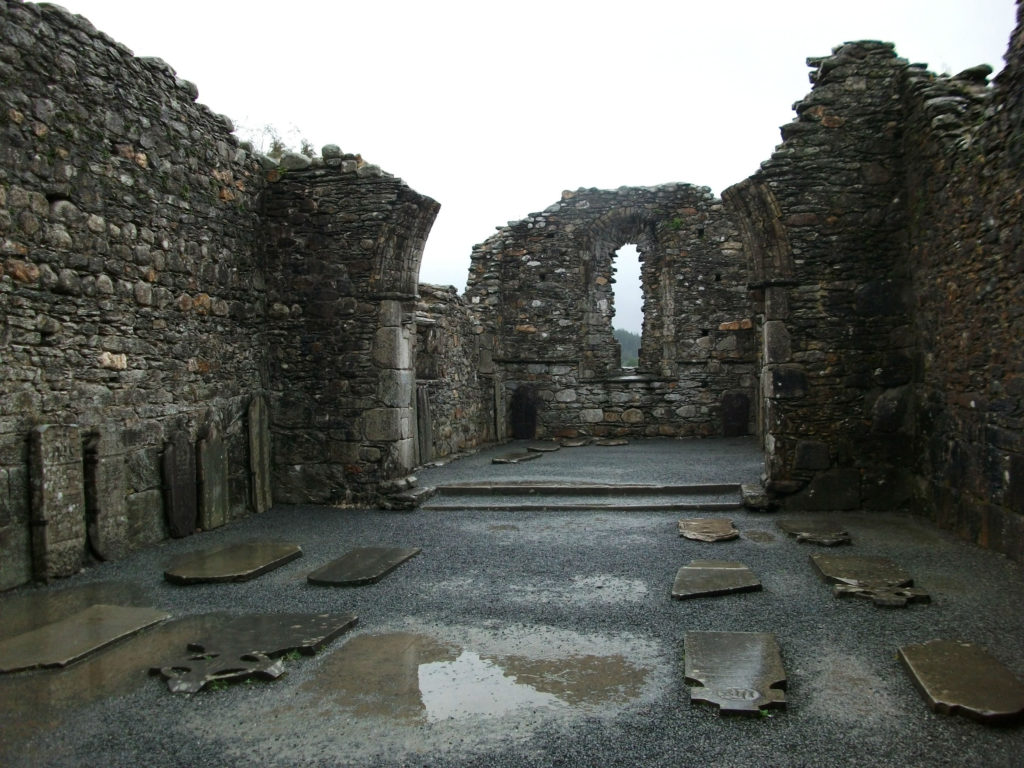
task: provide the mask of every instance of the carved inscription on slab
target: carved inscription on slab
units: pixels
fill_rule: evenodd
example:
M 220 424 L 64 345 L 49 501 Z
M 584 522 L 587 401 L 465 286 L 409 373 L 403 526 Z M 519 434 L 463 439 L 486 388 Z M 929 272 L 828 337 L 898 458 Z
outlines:
M 1018 721 L 1024 714 L 1024 684 L 1007 668 L 981 647 L 971 643 L 941 639 L 919 644 L 907 645 L 899 649 L 900 660 L 911 676 L 914 683 L 933 711 L 945 714 L 961 714 L 980 721 L 1003 724 Z
M 77 426 L 47 425 L 32 429 L 30 464 L 32 495 L 31 515 L 33 560 L 36 578 L 47 580 L 74 574 L 81 568 L 85 557 L 87 537 L 82 444 L 79 430 Z
M 732 520 L 725 518 L 690 518 L 680 520 L 678 524 L 679 536 L 698 541 L 711 542 L 722 541 L 734 539 L 739 536 L 739 532 L 733 525 Z
M 685 636 L 685 679 L 688 684 L 695 686 L 691 691 L 691 700 L 707 702 L 718 706 L 722 713 L 756 714 L 765 708 L 784 708 L 786 704 L 785 694 L 786 676 L 775 635 L 768 633 L 728 632 L 687 632 Z
M 695 560 L 678 570 L 672 590 L 672 598 L 681 599 L 705 596 L 713 596 L 746 591 L 756 591 L 762 588 L 761 582 L 748 567 L 739 562 L 706 560 Z

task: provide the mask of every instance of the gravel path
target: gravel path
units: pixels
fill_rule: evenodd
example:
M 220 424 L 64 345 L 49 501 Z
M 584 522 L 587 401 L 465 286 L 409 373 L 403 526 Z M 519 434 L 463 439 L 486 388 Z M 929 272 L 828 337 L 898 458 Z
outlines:
M 1024 728 L 997 728 L 930 712 L 895 658 L 898 646 L 944 636 L 979 642 L 1024 679 L 1024 572 L 999 555 L 966 545 L 918 520 L 898 515 L 843 514 L 855 545 L 844 550 L 896 559 L 932 596 L 932 604 L 884 610 L 860 599 L 836 600 L 807 560 L 819 548 L 797 543 L 779 531 L 771 514 L 731 513 L 742 538 L 709 545 L 678 538 L 675 514 L 660 512 L 386 512 L 290 506 L 189 539 L 169 541 L 49 587 L 19 589 L 0 598 L 0 635 L 8 636 L 101 600 L 167 609 L 176 619 L 64 670 L 0 676 L 0 764 L 12 766 L 635 766 L 1019 766 L 1024 749 Z M 145 669 L 168 659 L 222 612 L 355 612 L 360 625 L 315 656 L 286 661 L 287 674 L 276 682 L 239 684 L 190 696 L 174 695 Z M 692 630 L 769 631 L 778 635 L 788 675 L 788 708 L 769 717 L 722 717 L 710 706 L 690 703 L 682 672 L 683 635 Z M 304 557 L 249 583 L 180 587 L 164 582 L 161 571 L 180 554 L 260 537 L 300 543 Z M 310 586 L 304 576 L 355 545 L 422 546 L 423 552 L 376 585 L 351 590 Z M 764 591 L 686 601 L 668 597 L 676 569 L 693 559 L 741 560 L 762 578 Z M 678 482 L 677 463 L 641 464 L 628 473 L 631 482 Z M 462 480 L 481 478 L 458 463 L 420 473 Z M 614 464 L 672 449 L 657 445 L 635 455 L 601 448 Z M 522 473 L 543 471 L 547 457 L 510 468 Z M 701 441 L 709 466 L 716 465 L 716 441 Z

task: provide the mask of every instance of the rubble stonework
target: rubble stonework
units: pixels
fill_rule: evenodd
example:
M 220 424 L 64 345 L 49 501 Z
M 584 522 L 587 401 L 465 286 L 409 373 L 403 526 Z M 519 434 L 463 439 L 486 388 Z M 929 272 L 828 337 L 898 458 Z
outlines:
M 723 434 L 723 398 L 737 397 L 748 405 L 734 434 L 745 434 L 752 423 L 755 386 L 755 339 L 746 284 L 746 269 L 737 227 L 708 189 L 680 183 L 656 187 L 566 191 L 558 203 L 507 226 L 474 248 L 466 296 L 483 329 L 489 356 L 501 374 L 504 409 L 521 400 L 536 410 L 535 436 L 569 435 L 579 432 L 604 436 L 701 436 Z M 618 343 L 613 338 L 615 252 L 625 243 L 636 243 L 640 257 L 645 316 L 637 370 L 622 370 Z
M 984 66 L 943 78 L 899 58 L 887 42 L 853 41 L 811 60 L 813 88 L 782 133 L 784 141 L 755 174 L 715 198 L 707 188 L 687 185 L 573 191 L 473 248 L 467 291 L 417 284 L 422 249 L 439 207 L 394 177 L 331 144 L 314 161 L 295 155 L 271 166 L 234 138 L 230 121 L 196 102 L 197 90 L 159 59 L 142 59 L 60 7 L 0 0 L 0 588 L 71 574 L 83 565 L 196 529 L 198 494 L 206 527 L 264 510 L 272 503 L 399 504 L 383 497 L 408 488 L 415 465 L 511 437 L 759 435 L 767 463 L 758 506 L 808 510 L 911 508 L 972 540 L 1024 561 L 1024 15 L 1021 4 L 1004 71 L 990 85 Z M 639 366 L 622 370 L 614 337 L 614 253 L 627 242 L 638 245 L 645 308 Z

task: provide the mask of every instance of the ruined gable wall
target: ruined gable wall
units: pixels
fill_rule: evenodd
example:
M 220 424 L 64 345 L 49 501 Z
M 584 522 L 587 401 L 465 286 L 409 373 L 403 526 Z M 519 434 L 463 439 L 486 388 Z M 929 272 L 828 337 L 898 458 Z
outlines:
M 889 508 L 907 503 L 912 456 L 907 415 L 917 345 L 909 314 L 910 276 L 904 255 L 905 208 L 902 202 L 902 78 L 906 63 L 896 57 L 890 44 L 861 42 L 839 46 L 830 57 L 807 60 L 814 69 L 812 92 L 796 106 L 797 120 L 782 129 L 784 143 L 753 177 L 725 191 L 723 198 L 740 219 L 751 260 L 751 273 L 763 307 L 762 357 L 763 423 L 770 490 L 799 493 L 784 500 L 789 507 L 806 509 Z
M 1006 68 L 991 87 L 985 87 L 985 70 L 970 70 L 953 78 L 938 77 L 920 68 L 908 69 L 905 98 L 908 108 L 905 142 L 907 174 L 906 196 L 909 219 L 909 257 L 914 276 L 914 316 L 921 349 L 916 414 L 917 507 L 921 512 L 970 539 L 1024 561 L 1024 213 L 1024 6 L 1017 6 L 1022 17 L 1010 43 Z
M 750 404 L 754 390 L 754 340 L 746 287 L 746 269 L 737 230 L 708 189 L 672 183 L 658 187 L 567 191 L 556 205 L 508 226 L 474 249 L 466 295 L 483 328 L 482 343 L 492 345 L 493 359 L 502 376 L 503 415 L 517 389 L 538 404 L 538 437 L 581 432 L 606 436 L 709 435 L 723 433 L 723 398 L 730 395 Z M 627 242 L 636 243 L 640 254 L 645 316 L 639 369 L 630 377 L 619 366 L 619 346 L 612 336 L 614 252 Z M 750 427 L 750 413 L 744 410 L 742 433 Z
M 267 333 L 270 373 L 275 499 L 288 503 L 377 502 L 381 483 L 402 478 L 416 465 L 415 307 L 417 279 L 423 247 L 439 205 L 380 169 L 339 153 L 322 166 L 271 174 L 263 210 L 269 319 Z
M 139 60 L 86 22 L 54 6 L 37 6 L 4 0 L 0 7 L 0 382 L 0 589 L 30 577 L 28 435 L 34 424 L 77 424 L 83 436 L 110 426 L 114 443 L 123 442 L 127 497 L 120 535 L 130 547 L 165 537 L 159 461 L 164 439 L 179 427 L 192 438 L 215 425 L 228 438 L 231 515 L 243 515 L 250 506 L 245 412 L 250 397 L 264 386 L 265 363 L 260 342 L 264 292 L 256 255 L 256 197 L 261 185 L 255 163 L 237 147 L 226 121 L 195 101 L 197 91 L 159 60 Z M 74 550 L 69 569 L 86 556 L 77 522 L 67 546 Z

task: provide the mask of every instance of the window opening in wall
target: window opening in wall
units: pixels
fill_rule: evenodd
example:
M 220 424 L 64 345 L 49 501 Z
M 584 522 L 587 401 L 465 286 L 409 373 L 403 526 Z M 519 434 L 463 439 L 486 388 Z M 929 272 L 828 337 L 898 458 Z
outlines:
M 639 255 L 635 244 L 627 243 L 616 251 L 614 262 L 615 271 L 613 328 L 615 337 L 621 347 L 621 359 L 620 364 L 622 368 L 637 368 L 643 321 L 643 295 L 640 274 Z

